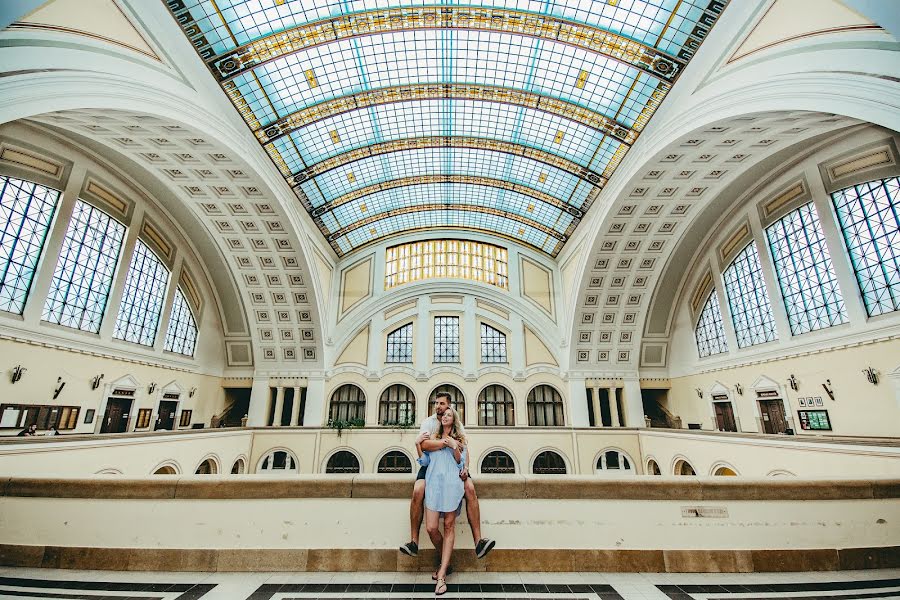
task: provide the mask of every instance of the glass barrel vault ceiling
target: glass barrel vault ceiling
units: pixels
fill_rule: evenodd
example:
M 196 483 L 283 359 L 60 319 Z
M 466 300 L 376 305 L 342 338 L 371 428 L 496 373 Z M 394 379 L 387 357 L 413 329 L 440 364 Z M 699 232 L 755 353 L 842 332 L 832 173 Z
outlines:
M 724 9 L 729 0 L 573 0 L 469 2 L 294 0 L 165 0 L 174 17 L 339 256 L 384 237 L 427 228 L 476 230 L 521 241 L 555 257 Z

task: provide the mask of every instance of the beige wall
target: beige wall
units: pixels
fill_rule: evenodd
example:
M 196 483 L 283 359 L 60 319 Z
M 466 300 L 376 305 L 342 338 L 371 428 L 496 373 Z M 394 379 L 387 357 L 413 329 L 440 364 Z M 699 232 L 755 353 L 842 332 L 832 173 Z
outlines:
M 785 401 L 786 415 L 791 417 L 797 435 L 831 434 L 840 435 L 897 436 L 900 432 L 900 403 L 897 398 L 896 383 L 887 376 L 898 367 L 900 360 L 900 340 L 895 340 L 823 351 L 808 355 L 788 358 L 672 379 L 667 408 L 674 414 L 681 416 L 685 427 L 690 423 L 701 423 L 704 429 L 713 429 L 712 396 L 710 391 L 718 382 L 727 389 L 742 431 L 759 432 L 757 420 L 759 416 L 755 393 L 752 386 L 762 378 L 767 378 L 777 383 Z M 827 409 L 833 432 L 805 431 L 800 428 L 796 411 L 805 409 L 798 404 L 798 398 L 811 396 L 823 398 L 823 409 Z M 862 371 L 870 366 L 880 373 L 878 385 L 870 384 Z M 836 398 L 832 401 L 822 386 L 829 379 Z M 796 392 L 789 387 L 788 380 L 792 374 L 796 379 L 799 388 Z M 735 384 L 742 386 L 743 395 L 737 395 Z M 698 399 L 697 388 L 704 392 L 704 398 Z

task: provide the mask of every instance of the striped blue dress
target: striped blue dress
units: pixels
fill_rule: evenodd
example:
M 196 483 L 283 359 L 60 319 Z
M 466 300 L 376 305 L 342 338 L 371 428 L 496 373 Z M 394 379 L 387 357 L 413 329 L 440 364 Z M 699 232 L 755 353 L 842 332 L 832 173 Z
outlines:
M 464 496 L 464 483 L 458 475 L 466 463 L 466 449 L 462 450 L 460 462 L 455 461 L 454 452 L 451 448 L 446 447 L 437 451 L 423 452 L 423 456 L 418 459 L 420 465 L 427 466 L 426 477 L 425 507 L 430 510 L 443 513 L 455 512 L 460 513 L 462 500 Z

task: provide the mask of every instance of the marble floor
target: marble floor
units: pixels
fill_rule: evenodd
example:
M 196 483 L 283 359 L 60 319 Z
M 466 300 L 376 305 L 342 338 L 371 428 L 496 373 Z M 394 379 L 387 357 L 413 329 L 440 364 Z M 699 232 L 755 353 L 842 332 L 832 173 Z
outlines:
M 752 574 L 554 573 L 462 573 L 451 576 L 447 598 L 610 600 L 680 600 L 851 599 L 900 598 L 900 569 L 889 570 Z M 87 571 L 13 568 L 0 568 L 0 599 L 159 600 L 285 600 L 373 598 L 377 599 L 414 599 L 433 598 L 434 585 L 428 573 L 185 573 Z

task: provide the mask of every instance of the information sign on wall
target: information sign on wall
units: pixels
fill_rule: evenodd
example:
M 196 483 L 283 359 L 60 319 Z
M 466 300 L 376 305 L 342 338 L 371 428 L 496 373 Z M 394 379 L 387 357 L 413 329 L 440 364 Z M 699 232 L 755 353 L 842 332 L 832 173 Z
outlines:
M 827 410 L 813 410 L 809 411 L 798 411 L 800 425 L 802 430 L 824 430 L 831 431 L 832 429 Z

